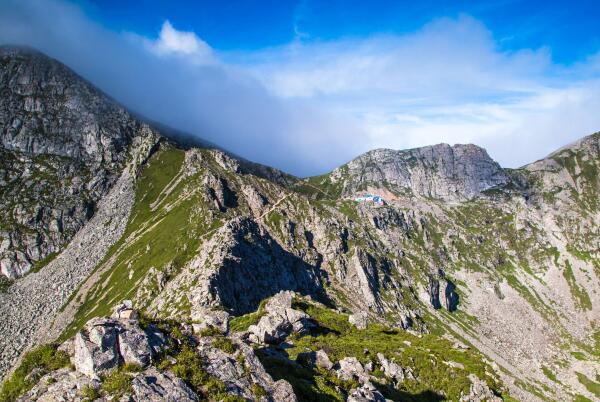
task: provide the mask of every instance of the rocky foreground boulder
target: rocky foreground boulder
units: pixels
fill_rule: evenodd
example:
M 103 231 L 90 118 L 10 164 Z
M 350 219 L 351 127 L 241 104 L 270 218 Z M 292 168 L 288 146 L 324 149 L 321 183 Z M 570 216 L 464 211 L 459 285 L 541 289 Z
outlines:
M 288 291 L 282 291 L 268 301 L 265 307 L 266 314 L 260 320 L 256 325 L 250 326 L 249 331 L 251 340 L 256 343 L 279 344 L 292 332 L 301 333 L 308 329 L 311 325 L 310 318 L 306 313 L 292 308 L 292 301 L 295 293 Z
M 274 381 L 255 354 L 253 348 L 243 336 L 225 336 L 215 327 L 207 327 L 203 333 L 193 335 L 192 329 L 188 325 L 171 323 L 160 328 L 153 324 L 141 325 L 130 301 L 126 301 L 115 307 L 113 317 L 99 317 L 91 319 L 75 336 L 60 345 L 59 350 L 69 355 L 72 365 L 49 372 L 40 369 L 32 371 L 27 378 L 36 384 L 18 401 L 106 401 L 110 400 L 129 401 L 190 401 L 209 400 L 283 402 L 297 401 L 294 391 L 290 384 L 284 380 Z

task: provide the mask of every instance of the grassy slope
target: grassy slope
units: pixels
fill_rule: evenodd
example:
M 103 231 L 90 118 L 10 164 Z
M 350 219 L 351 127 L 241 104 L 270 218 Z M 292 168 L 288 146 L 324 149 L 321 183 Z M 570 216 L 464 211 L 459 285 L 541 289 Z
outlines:
M 212 227 L 213 222 L 206 222 L 194 214 L 193 204 L 200 204 L 197 195 L 176 204 L 170 210 L 163 206 L 173 203 L 181 193 L 183 185 L 179 185 L 167 196 L 156 210 L 152 210 L 151 206 L 158 198 L 166 187 L 177 175 L 183 162 L 184 152 L 175 148 L 167 147 L 152 157 L 138 181 L 135 202 L 126 230 L 120 241 L 112 247 L 104 261 L 115 258 L 114 263 L 106 270 L 90 292 L 77 313 L 74 322 L 64 336 L 70 336 L 93 316 L 109 315 L 109 309 L 117 302 L 135 295 L 137 285 L 152 266 L 162 270 L 168 263 L 175 263 L 179 268 L 191 257 L 198 244 L 198 237 Z M 132 235 L 134 241 L 128 241 Z
M 420 225 L 412 227 L 406 237 L 398 247 L 404 251 L 402 256 L 381 255 L 391 258 L 417 282 L 425 283 L 427 270 L 431 265 L 444 266 L 451 276 L 453 270 L 467 269 L 485 273 L 493 280 L 505 281 L 516 290 L 543 316 L 553 321 L 557 318 L 552 306 L 527 286 L 527 281 L 541 281 L 541 272 L 534 270 L 549 264 L 561 264 L 565 257 L 547 244 L 538 242 L 538 229 L 531 225 L 517 230 L 514 215 L 491 200 L 480 200 L 445 209 L 449 220 L 440 220 L 430 214 Z M 68 334 L 80 327 L 90 317 L 107 313 L 106 309 L 117 301 L 135 294 L 136 285 L 152 266 L 159 269 L 170 263 L 180 267 L 192 256 L 198 245 L 198 236 L 221 224 L 219 217 L 207 218 L 202 210 L 196 210 L 203 205 L 203 200 L 194 196 L 168 210 L 163 207 L 172 203 L 185 191 L 194 185 L 193 179 L 187 179 L 180 183 L 154 212 L 150 206 L 177 175 L 183 159 L 182 151 L 170 148 L 155 155 L 145 169 L 139 182 L 135 204 L 124 239 L 129 235 L 154 223 L 158 224 L 133 242 L 126 245 L 123 239 L 108 255 L 118 257 L 112 267 L 107 271 L 86 300 Z M 296 185 L 297 194 L 290 198 L 299 206 L 305 201 L 303 194 L 314 200 L 309 202 L 320 213 L 326 213 L 331 208 L 336 209 L 350 220 L 365 228 L 361 236 L 375 237 L 353 203 L 331 199 L 341 192 L 341 188 L 333 186 L 324 175 Z M 266 216 L 265 223 L 277 233 L 287 219 L 302 218 L 301 211 L 280 213 L 276 210 Z M 459 311 L 442 319 L 450 319 L 470 334 L 474 334 L 477 320 Z M 348 252 L 353 253 L 355 247 L 370 247 L 365 239 L 351 238 Z M 572 286 L 574 296 L 583 309 L 588 307 L 585 295 Z M 259 319 L 258 315 L 236 319 L 240 329 Z M 582 256 L 597 264 L 597 260 L 587 251 L 576 251 Z M 572 284 L 571 275 L 565 269 L 565 278 Z M 587 167 L 585 179 L 593 177 Z M 591 203 L 587 201 L 584 208 L 589 208 Z M 372 250 L 375 255 L 383 250 Z M 421 392 L 415 388 L 410 392 Z M 443 255 L 452 257 L 444 260 Z M 359 232 L 355 226 L 354 235 Z
M 480 354 L 472 350 L 461 350 L 453 348 L 451 342 L 433 334 L 418 336 L 405 331 L 391 329 L 379 324 L 370 324 L 366 330 L 358 330 L 349 324 L 347 315 L 337 313 L 333 310 L 297 299 L 294 307 L 304 310 L 319 324 L 310 334 L 302 336 L 297 335 L 289 341 L 284 353 L 294 361 L 299 353 L 324 349 L 334 363 L 347 356 L 357 357 L 363 364 L 371 361 L 376 364 L 373 373 L 378 379 L 375 383 L 385 396 L 393 400 L 414 401 L 459 400 L 461 393 L 468 394 L 470 385 L 469 374 L 474 374 L 486 381 L 490 387 L 500 394 L 502 390 L 501 386 L 489 373 L 493 371 L 484 363 Z M 331 372 L 306 366 L 300 368 L 270 356 L 267 350 L 263 349 L 259 354 L 268 371 L 276 379 L 283 378 L 291 382 L 296 392 L 303 400 L 322 401 L 344 401 L 343 397 L 335 388 L 339 387 L 346 392 L 358 385 L 354 382 L 342 382 Z M 377 358 L 377 353 L 383 353 L 388 359 L 392 359 L 404 368 L 411 368 L 416 380 L 405 379 L 397 388 L 392 387 L 381 370 Z

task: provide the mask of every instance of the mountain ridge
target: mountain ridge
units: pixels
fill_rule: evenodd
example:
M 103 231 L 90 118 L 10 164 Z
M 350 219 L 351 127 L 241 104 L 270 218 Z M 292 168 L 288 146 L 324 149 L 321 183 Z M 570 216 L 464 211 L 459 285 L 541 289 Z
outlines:
M 343 357 L 356 358 L 362 370 L 371 362 L 373 381 L 390 383 L 393 389 L 374 387 L 386 392 L 407 392 L 408 400 L 437 396 L 453 400 L 474 400 L 473 391 L 483 384 L 502 398 L 529 401 L 596 397 L 589 384 L 599 366 L 596 344 L 600 319 L 599 284 L 599 196 L 600 135 L 594 134 L 523 169 L 502 169 L 482 148 L 472 145 L 439 145 L 403 151 L 373 150 L 366 163 L 363 155 L 326 175 L 302 180 L 269 167 L 239 159 L 218 149 L 180 147 L 143 122 L 130 122 L 140 127 L 125 150 L 116 156 L 116 168 L 97 171 L 109 177 L 94 199 L 98 206 L 61 244 L 52 260 L 0 291 L 0 351 L 3 376 L 30 346 L 60 341 L 66 348 L 75 336 L 87 337 L 87 323 L 111 315 L 114 304 L 130 299 L 144 317 L 162 327 L 175 320 L 204 353 L 218 353 L 205 345 L 213 338 L 185 327 L 190 322 L 197 326 L 228 322 L 237 330 L 224 331 L 240 349 L 246 345 L 275 355 L 260 356 L 270 375 L 290 382 L 293 392 L 306 399 L 335 395 L 334 400 L 345 400 L 350 394 L 371 392 L 363 374 L 336 388 L 335 371 L 316 371 L 299 357 L 281 355 L 281 346 L 265 346 L 263 331 L 316 352 L 322 347 L 342 365 L 351 364 Z M 292 322 L 280 321 L 282 312 L 265 312 L 265 300 L 289 291 L 297 292 L 287 320 L 305 313 L 325 327 L 288 334 Z M 372 358 L 345 347 L 357 336 L 363 342 L 383 336 L 399 348 L 395 352 L 370 342 Z M 0 120 L 3 136 L 16 115 L 38 116 L 26 110 L 25 101 L 15 94 L 20 103 Z M 355 202 L 353 196 L 369 190 L 387 192 L 385 205 Z M 0 201 L 14 208 L 14 188 L 7 179 L 0 181 Z M 48 202 L 32 186 L 25 191 L 33 205 L 58 206 L 57 196 Z M 412 345 L 424 337 L 434 358 L 436 368 Z M 84 168 L 57 160 L 56 165 L 79 176 Z M 475 353 L 461 364 L 456 359 L 464 345 Z M 57 188 L 69 188 L 70 176 L 56 175 Z M 439 367 L 445 368 L 456 387 L 442 381 Z M 462 345 L 432 352 L 434 343 Z M 395 358 L 404 375 L 388 373 Z M 26 382 L 27 386 L 54 395 L 40 383 Z M 43 160 L 29 159 L 32 169 L 46 168 Z M 18 153 L 3 146 L 2 152 L 18 161 Z M 18 171 L 17 162 L 10 162 L 3 171 Z M 498 368 L 484 364 L 480 352 Z M 298 371 L 300 366 L 311 373 L 308 378 Z M 56 373 L 57 385 L 66 379 Z M 192 388 L 201 395 L 205 388 Z M 8 96 L 2 102 L 16 102 Z

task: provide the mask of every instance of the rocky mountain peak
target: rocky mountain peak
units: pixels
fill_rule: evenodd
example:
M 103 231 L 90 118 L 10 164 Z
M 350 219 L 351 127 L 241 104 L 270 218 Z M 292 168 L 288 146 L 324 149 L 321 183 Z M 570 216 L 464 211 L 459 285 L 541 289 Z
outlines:
M 35 155 L 48 154 L 80 159 L 110 166 L 117 164 L 123 157 L 122 152 L 131 141 L 134 131 L 139 128 L 140 123 L 131 118 L 128 112 L 88 82 L 61 63 L 30 48 L 10 46 L 2 46 L 0 50 L 0 86 L 3 92 L 0 101 L 0 143 L 3 148 Z
M 384 186 L 393 191 L 402 193 L 409 191 L 416 195 L 450 201 L 458 201 L 472 198 L 487 189 L 507 183 L 508 177 L 502 168 L 491 158 L 483 148 L 470 144 L 459 144 L 452 146 L 444 143 L 430 146 L 406 150 L 376 149 L 362 155 L 332 172 L 331 176 L 332 182 L 344 182 L 344 194 L 349 194 L 371 186 Z
M 53 257 L 93 215 L 97 203 L 115 182 L 127 161 L 133 158 L 132 150 L 148 139 L 151 143 L 159 138 L 158 134 L 145 123 L 135 118 L 122 107 L 63 64 L 28 47 L 1 46 L 0 52 L 0 207 L 5 212 L 0 218 L 0 273 L 10 278 L 19 277 Z

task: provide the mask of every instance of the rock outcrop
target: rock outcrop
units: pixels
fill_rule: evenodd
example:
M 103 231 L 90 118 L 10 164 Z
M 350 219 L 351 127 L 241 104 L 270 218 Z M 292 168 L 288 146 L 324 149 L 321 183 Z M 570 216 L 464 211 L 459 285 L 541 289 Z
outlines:
M 471 375 L 470 378 L 471 382 L 470 389 L 470 393 L 461 397 L 460 402 L 501 402 L 503 399 L 495 395 L 490 389 L 485 382 L 473 375 Z
M 266 314 L 261 318 L 257 324 L 249 327 L 250 339 L 257 343 L 278 344 L 284 341 L 287 336 L 293 332 L 301 333 L 311 327 L 310 317 L 306 313 L 292 308 L 293 292 L 287 291 L 283 291 L 274 296 L 266 303 L 265 308 Z
M 393 380 L 396 384 L 400 384 L 406 379 L 413 380 L 415 379 L 411 369 L 404 369 L 399 365 L 393 361 L 391 361 L 385 357 L 382 353 L 378 353 L 377 357 L 381 367 L 381 370 L 384 372 L 385 376 Z
M 272 398 L 273 402 L 284 402 L 297 400 L 292 388 L 285 380 L 274 381 L 264 368 L 262 364 L 255 354 L 253 348 L 239 339 L 231 338 L 231 343 L 235 350 L 231 351 L 224 351 L 214 346 L 212 337 L 201 338 L 198 352 L 202 359 L 207 372 L 224 383 L 228 392 L 242 397 L 248 400 L 254 400 L 257 387 L 261 389 L 264 393 Z
M 36 385 L 18 400 L 22 402 L 37 401 L 80 401 L 84 400 L 84 390 L 89 389 L 98 389 L 100 386 L 100 381 L 92 378 L 80 372 L 71 370 L 67 368 L 63 368 L 45 375 L 38 380 Z
M 205 382 L 219 383 L 227 394 L 248 401 L 293 402 L 297 401 L 293 388 L 284 380 L 275 381 L 266 371 L 251 346 L 244 339 L 222 335 L 195 336 L 183 326 L 177 330 L 189 339 L 173 339 L 157 331 L 153 324 L 142 330 L 138 321 L 126 318 L 103 318 L 97 317 L 87 322 L 84 329 L 77 333 L 75 337 L 66 341 L 60 348 L 70 354 L 73 368 L 63 368 L 47 373 L 42 371 L 39 376 L 33 371 L 27 377 L 35 386 L 19 399 L 23 401 L 44 400 L 81 401 L 93 394 L 95 400 L 111 400 L 115 399 L 114 390 L 104 384 L 112 375 L 120 370 L 120 388 L 116 390 L 123 401 L 196 401 L 210 399 L 214 390 L 195 389 L 171 371 L 159 368 L 178 363 L 178 348 L 182 342 L 196 347 L 187 351 L 198 355 L 185 364 L 194 366 L 179 366 L 178 372 L 185 370 L 203 374 Z M 164 350 L 166 363 L 158 364 L 154 359 L 160 350 Z M 127 301 L 115 307 L 114 312 L 122 312 L 124 307 L 135 312 Z M 198 378 L 188 378 L 197 384 Z M 230 345 L 224 350 L 222 344 Z
M 327 370 L 331 370 L 334 366 L 333 362 L 330 359 L 326 352 L 321 349 L 317 351 L 305 352 L 301 353 L 297 356 L 296 361 L 301 364 L 319 368 Z
M 383 395 L 370 383 L 367 383 L 359 388 L 353 389 L 348 397 L 347 402 L 385 402 L 387 401 Z
M 142 367 L 148 366 L 151 362 L 153 357 L 162 347 L 160 340 L 165 338 L 159 333 L 154 333 L 150 335 L 140 328 L 139 323 L 135 320 L 124 318 L 117 319 L 113 318 L 94 318 L 87 323 L 84 328 L 76 334 L 73 343 L 73 363 L 77 371 L 87 375 L 93 378 L 97 378 L 102 373 L 123 364 L 130 364 Z
M 163 402 L 161 401 L 178 401 L 185 402 L 198 401 L 199 399 L 195 392 L 186 385 L 184 381 L 174 375 L 170 372 L 161 372 L 154 367 L 149 367 L 148 369 L 134 377 L 132 381 L 132 388 L 133 392 L 132 399 L 135 401 Z
M 336 369 L 338 377 L 343 380 L 356 380 L 362 384 L 369 382 L 370 378 L 368 373 L 360 362 L 356 357 L 345 357 L 337 363 L 338 368 Z
M 4 211 L 0 218 L 0 273 L 13 279 L 21 276 L 62 250 L 75 234 L 93 215 L 99 201 L 115 183 L 131 154 L 129 152 L 137 137 L 148 137 L 158 135 L 149 126 L 130 115 L 127 111 L 62 64 L 31 49 L 3 46 L 0 50 L 0 87 L 3 91 L 0 101 L 0 208 Z
M 366 312 L 358 312 L 349 316 L 349 322 L 357 328 L 360 329 L 366 329 L 368 325 L 368 316 Z
M 329 175 L 332 183 L 342 185 L 343 194 L 352 195 L 366 186 L 381 187 L 384 182 L 392 191 L 409 192 L 422 197 L 436 198 L 447 201 L 460 201 L 470 199 L 478 195 L 484 190 L 507 183 L 509 178 L 502 168 L 490 158 L 485 150 L 475 145 L 456 145 L 440 144 L 414 149 L 397 151 L 388 149 L 379 149 L 368 152 L 335 170 Z

